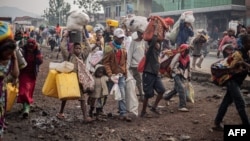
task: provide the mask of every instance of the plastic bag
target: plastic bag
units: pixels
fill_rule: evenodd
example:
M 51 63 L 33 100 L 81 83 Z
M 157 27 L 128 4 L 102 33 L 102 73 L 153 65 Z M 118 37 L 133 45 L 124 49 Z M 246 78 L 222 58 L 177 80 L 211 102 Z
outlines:
M 122 100 L 121 94 L 118 84 L 114 84 L 110 92 L 110 95 L 114 95 L 114 99 L 120 101 L 118 100 Z
M 186 85 L 187 91 L 187 95 L 186 93 L 187 97 L 187 101 L 193 103 L 194 103 L 194 90 L 193 86 L 191 82 L 187 82 Z
M 167 37 L 170 41 L 175 42 L 178 34 L 179 32 L 179 27 L 181 18 L 179 18 L 174 25 L 172 30 L 167 34 Z
M 112 76 L 111 79 L 114 83 L 114 84 L 110 92 L 110 95 L 114 95 L 114 99 L 120 101 L 118 100 L 122 100 L 122 98 L 120 90 L 118 83 L 119 79 L 120 76 L 118 75 L 114 75 L 116 76 Z
M 195 20 L 194 16 L 193 15 L 193 11 L 187 11 L 182 14 L 184 14 L 184 18 L 185 22 L 193 23 Z

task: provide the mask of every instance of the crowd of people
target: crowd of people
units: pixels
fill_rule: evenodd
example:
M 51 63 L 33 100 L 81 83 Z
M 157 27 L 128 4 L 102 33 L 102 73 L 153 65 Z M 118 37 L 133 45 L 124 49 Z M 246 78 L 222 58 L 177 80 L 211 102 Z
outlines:
M 79 100 L 80 102 L 84 122 L 89 123 L 94 121 L 94 119 L 101 120 L 105 120 L 106 117 L 105 106 L 111 90 L 114 84 L 117 84 L 120 91 L 120 98 L 118 99 L 119 119 L 130 122 L 132 120 L 128 113 L 126 97 L 127 93 L 126 88 L 127 79 L 128 75 L 132 75 L 136 82 L 137 91 L 135 88 L 133 95 L 140 95 L 139 99 L 143 104 L 141 111 L 138 116 L 142 117 L 152 116 L 147 110 L 149 99 L 154 97 L 156 91 L 157 95 L 155 101 L 150 107 L 150 111 L 155 114 L 161 115 L 161 111 L 157 108 L 159 102 L 163 99 L 167 101 L 178 93 L 179 97 L 178 111 L 183 112 L 188 112 L 189 110 L 186 105 L 187 100 L 186 95 L 187 89 L 185 83 L 191 81 L 191 69 L 200 68 L 205 55 L 202 51 L 208 41 L 208 34 L 203 30 L 196 33 L 191 23 L 187 22 L 182 19 L 180 23 L 180 28 L 175 43 L 169 44 L 167 48 L 163 48 L 163 41 L 159 41 L 157 31 L 159 25 L 155 22 L 153 25 L 155 29 L 151 40 L 146 42 L 143 38 L 143 31 L 135 31 L 131 34 L 130 30 L 124 27 L 107 27 L 107 29 L 99 29 L 95 31 L 88 31 L 85 26 L 82 32 L 83 37 L 81 42 L 77 42 L 69 43 L 70 39 L 70 32 L 66 30 L 62 31 L 59 24 L 56 27 L 56 45 L 60 47 L 64 62 L 68 61 L 74 64 L 74 71 L 81 77 L 79 74 L 87 69 L 94 79 L 95 85 L 93 89 L 86 89 L 79 83 L 81 96 Z M 18 32 L 15 33 L 15 38 L 11 35 L 1 38 L 0 43 L 0 107 L 1 111 L 0 118 L 0 135 L 2 136 L 3 132 L 6 127 L 4 116 L 5 116 L 6 98 L 6 84 L 9 79 L 5 76 L 12 75 L 13 86 L 18 84 L 19 92 L 17 102 L 23 104 L 22 113 L 22 117 L 25 118 L 29 117 L 30 105 L 34 102 L 33 95 L 39 68 L 43 62 L 43 58 L 37 43 L 43 44 L 48 42 L 49 36 L 47 27 L 41 31 L 39 35 L 32 32 L 28 35 Z M 221 51 L 224 58 L 236 51 L 240 52 L 244 61 L 237 63 L 236 67 L 232 68 L 232 76 L 225 84 L 227 90 L 214 121 L 215 126 L 214 130 L 223 130 L 221 123 L 229 105 L 234 102 L 244 125 L 249 125 L 249 119 L 245 110 L 245 105 L 244 100 L 240 92 L 240 87 L 244 79 L 249 75 L 250 65 L 250 25 L 248 28 L 240 27 L 240 32 L 236 35 L 234 30 L 230 29 L 226 32 L 223 32 L 224 35 L 218 45 L 218 58 Z M 178 49 L 170 64 L 171 73 L 171 77 L 174 81 L 174 89 L 169 92 L 164 86 L 162 80 L 162 76 L 159 72 L 161 64 L 160 56 L 169 54 L 169 50 L 173 49 L 172 44 Z M 27 63 L 25 68 L 19 70 L 16 54 L 16 41 L 26 39 L 22 46 L 23 55 Z M 64 110 L 67 100 L 62 100 L 61 107 L 55 117 L 63 120 L 65 118 L 64 114 Z M 144 55 L 146 59 L 143 72 L 138 72 L 137 68 Z M 86 64 L 86 68 L 78 67 L 79 63 Z M 92 56 L 97 57 L 97 63 L 90 59 Z M 189 40 L 192 36 L 193 40 Z

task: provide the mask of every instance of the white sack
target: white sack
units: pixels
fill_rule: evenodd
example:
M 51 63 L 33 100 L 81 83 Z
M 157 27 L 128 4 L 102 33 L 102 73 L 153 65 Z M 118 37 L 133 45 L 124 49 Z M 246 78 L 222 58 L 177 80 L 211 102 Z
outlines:
M 131 112 L 137 116 L 138 116 L 138 110 L 139 104 L 138 99 L 136 93 L 136 82 L 132 75 L 131 75 L 129 71 L 128 72 L 127 76 L 128 74 L 128 76 L 126 80 L 126 103 L 127 111 Z
M 66 26 L 68 30 L 82 30 L 84 25 L 87 25 L 90 20 L 89 16 L 85 13 L 78 11 L 72 11 L 68 17 Z
M 124 22 L 126 23 L 124 23 L 127 28 L 132 32 L 138 31 L 143 32 L 146 30 L 148 23 L 147 18 L 142 16 L 134 16 L 129 18 Z

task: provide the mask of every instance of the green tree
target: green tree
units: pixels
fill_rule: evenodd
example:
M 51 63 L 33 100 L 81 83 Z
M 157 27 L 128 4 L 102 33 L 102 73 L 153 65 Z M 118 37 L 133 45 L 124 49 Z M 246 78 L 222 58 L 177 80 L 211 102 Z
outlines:
M 78 7 L 83 9 L 82 11 L 87 14 L 90 16 L 88 17 L 92 17 L 95 18 L 95 16 L 97 13 L 97 12 L 101 10 L 102 5 L 100 3 L 101 0 L 74 0 L 74 4 L 78 6 Z
M 49 3 L 49 8 L 46 8 L 44 11 L 44 15 L 42 16 L 48 20 L 48 24 L 51 25 L 55 26 L 58 22 L 61 25 L 66 25 L 66 20 L 68 16 L 68 14 L 71 8 L 70 4 L 66 2 L 63 1 L 65 0 L 50 0 Z

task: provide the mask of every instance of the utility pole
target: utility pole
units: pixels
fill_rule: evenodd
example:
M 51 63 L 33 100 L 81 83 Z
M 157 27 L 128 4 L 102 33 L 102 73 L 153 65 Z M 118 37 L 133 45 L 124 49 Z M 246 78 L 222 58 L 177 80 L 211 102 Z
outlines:
M 124 0 L 124 14 L 127 15 L 127 9 L 126 0 Z

